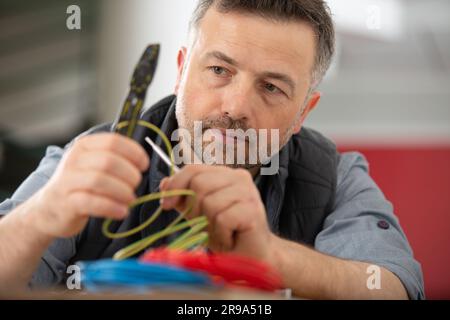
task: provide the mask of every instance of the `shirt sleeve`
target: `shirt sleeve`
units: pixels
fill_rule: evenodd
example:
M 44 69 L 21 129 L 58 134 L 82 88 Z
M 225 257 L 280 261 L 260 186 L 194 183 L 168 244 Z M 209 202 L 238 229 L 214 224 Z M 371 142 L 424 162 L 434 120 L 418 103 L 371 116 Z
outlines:
M 59 283 L 65 278 L 66 268 L 67 261 L 75 254 L 75 237 L 64 239 L 56 239 L 47 249 L 41 258 L 41 261 L 30 282 L 30 287 L 41 287 L 48 286 Z M 29 175 L 14 193 L 11 197 L 0 203 L 0 216 L 7 214 L 28 199 L 46 184 L 56 169 L 64 153 L 64 149 L 54 146 L 47 147 L 45 155 L 34 172 Z
M 5 215 L 14 209 L 19 205 L 28 199 L 47 183 L 55 170 L 63 154 L 63 149 L 56 146 L 47 147 L 45 155 L 34 172 L 31 173 L 22 183 L 10 198 L 5 199 L 4 201 L 0 203 L 0 215 Z
M 420 264 L 414 259 L 412 250 L 396 216 L 393 212 L 393 207 L 369 175 L 368 163 L 362 154 L 355 152 L 342 153 L 338 168 L 336 196 L 333 212 L 326 218 L 322 231 L 316 236 L 315 245 L 316 250 L 339 258 L 365 262 L 377 265 L 385 268 L 393 273 L 400 279 L 408 293 L 410 299 L 424 299 L 424 289 L 423 278 Z

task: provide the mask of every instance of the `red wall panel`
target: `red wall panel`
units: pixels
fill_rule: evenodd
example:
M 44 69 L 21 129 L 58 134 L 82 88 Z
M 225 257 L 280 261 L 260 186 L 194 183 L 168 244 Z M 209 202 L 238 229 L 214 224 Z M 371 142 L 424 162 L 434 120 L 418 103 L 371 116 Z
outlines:
M 422 264 L 424 274 L 426 295 L 428 299 L 450 298 L 450 176 L 450 146 L 396 147 L 342 145 L 338 148 L 342 151 L 357 150 L 366 156 L 370 165 L 370 174 L 381 188 L 386 196 L 393 204 L 397 215 L 414 251 L 416 259 Z

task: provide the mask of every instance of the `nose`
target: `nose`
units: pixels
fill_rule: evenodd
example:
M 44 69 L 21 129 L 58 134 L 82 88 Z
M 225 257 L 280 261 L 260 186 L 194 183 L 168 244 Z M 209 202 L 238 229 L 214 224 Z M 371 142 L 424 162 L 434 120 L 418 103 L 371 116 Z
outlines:
M 241 81 L 237 81 L 234 85 L 230 86 L 228 90 L 224 94 L 222 109 L 222 113 L 235 120 L 239 120 L 248 122 L 251 117 L 252 113 L 252 109 L 255 103 L 255 98 L 252 85 L 248 82 L 247 84 L 243 79 Z

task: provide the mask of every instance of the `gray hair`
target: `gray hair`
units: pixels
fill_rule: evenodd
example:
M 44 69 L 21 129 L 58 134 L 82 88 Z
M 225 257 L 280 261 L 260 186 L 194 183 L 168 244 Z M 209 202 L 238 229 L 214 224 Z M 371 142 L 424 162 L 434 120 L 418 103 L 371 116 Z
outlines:
M 214 5 L 217 10 L 224 13 L 231 12 L 243 12 L 258 15 L 276 21 L 294 21 L 296 20 L 306 22 L 313 28 L 316 36 L 316 53 L 314 66 L 311 72 L 311 87 L 314 88 L 319 84 L 329 67 L 335 50 L 335 35 L 334 28 L 329 7 L 324 0 L 199 0 L 195 10 L 191 18 L 189 29 L 191 34 L 198 29 L 198 25 L 210 7 Z

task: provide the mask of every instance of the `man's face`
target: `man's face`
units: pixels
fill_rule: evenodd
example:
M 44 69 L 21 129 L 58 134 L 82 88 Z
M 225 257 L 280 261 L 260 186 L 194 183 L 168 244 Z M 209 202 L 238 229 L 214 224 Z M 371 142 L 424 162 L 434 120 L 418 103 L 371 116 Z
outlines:
M 193 134 L 194 121 L 202 121 L 203 130 L 210 129 L 269 129 L 279 129 L 280 147 L 285 144 L 292 134 L 298 132 L 307 114 L 318 102 L 320 94 L 316 92 L 308 96 L 315 53 L 314 30 L 304 22 L 274 22 L 257 16 L 238 13 L 221 13 L 211 7 L 201 21 L 196 36 L 196 40 L 188 52 L 184 47 L 180 52 L 178 58 L 179 73 L 175 91 L 178 97 L 176 111 L 179 127 L 187 129 Z M 242 167 L 251 168 L 247 163 Z M 230 141 L 224 136 L 223 141 Z

